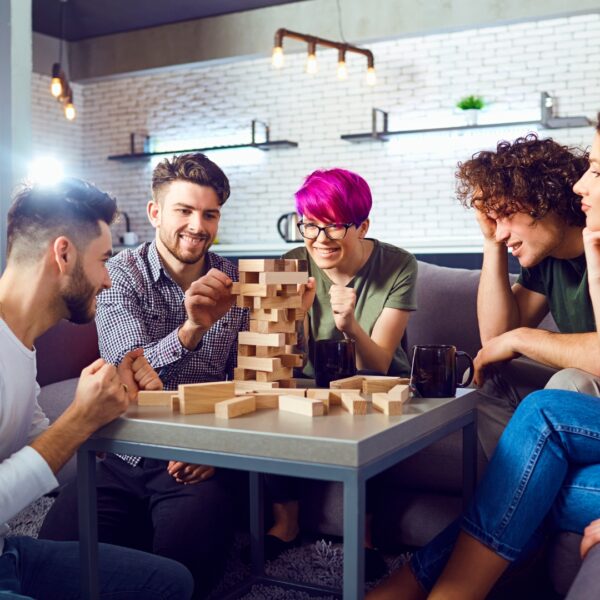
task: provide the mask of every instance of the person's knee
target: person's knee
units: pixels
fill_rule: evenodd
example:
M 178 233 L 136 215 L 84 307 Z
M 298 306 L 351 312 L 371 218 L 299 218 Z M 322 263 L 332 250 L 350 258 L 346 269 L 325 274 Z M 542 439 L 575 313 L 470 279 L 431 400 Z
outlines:
M 594 396 L 600 396 L 600 378 L 579 369 L 573 368 L 568 368 L 559 371 L 550 378 L 544 389 L 549 389 L 573 391 Z

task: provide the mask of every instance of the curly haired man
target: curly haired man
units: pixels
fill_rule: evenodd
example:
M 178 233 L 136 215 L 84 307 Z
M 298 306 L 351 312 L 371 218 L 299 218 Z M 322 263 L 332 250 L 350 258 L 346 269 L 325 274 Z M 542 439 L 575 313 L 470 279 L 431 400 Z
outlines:
M 457 167 L 458 195 L 464 206 L 473 207 L 484 238 L 483 264 L 477 299 L 478 318 L 482 347 L 476 358 L 476 382 L 480 387 L 480 439 L 488 459 L 501 433 L 521 399 L 529 392 L 542 387 L 570 389 L 600 396 L 600 348 L 597 343 L 595 322 L 587 282 L 587 269 L 582 236 L 585 216 L 581 209 L 581 198 L 571 189 L 588 167 L 587 154 L 559 144 L 551 139 L 539 139 L 533 133 L 512 142 L 501 141 L 495 151 L 482 151 Z M 520 262 L 521 272 L 517 281 L 511 286 L 508 275 L 508 250 Z M 556 322 L 559 333 L 536 328 L 549 311 Z M 525 360 L 512 361 L 521 355 Z

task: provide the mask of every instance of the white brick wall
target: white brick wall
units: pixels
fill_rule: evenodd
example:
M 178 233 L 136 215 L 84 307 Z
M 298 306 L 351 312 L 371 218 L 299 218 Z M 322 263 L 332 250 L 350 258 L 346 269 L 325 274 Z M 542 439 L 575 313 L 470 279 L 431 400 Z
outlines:
M 79 117 L 75 125 L 53 116 L 59 106 L 48 96 L 46 79 L 34 76 L 34 127 L 37 148 L 59 149 L 72 170 L 116 194 L 122 208 L 129 213 L 134 229 L 147 239 L 154 235 L 145 214 L 153 162 L 108 162 L 107 155 L 128 152 L 130 131 L 148 131 L 162 148 L 214 145 L 250 141 L 250 121 L 254 118 L 269 122 L 273 139 L 297 140 L 299 148 L 230 156 L 217 152 L 211 157 L 223 166 L 231 181 L 232 195 L 224 209 L 219 238 L 224 243 L 277 242 L 276 216 L 293 209 L 293 194 L 307 174 L 317 168 L 346 167 L 365 176 L 373 191 L 372 235 L 414 250 L 442 244 L 458 248 L 479 243 L 480 237 L 472 214 L 465 212 L 454 198 L 454 173 L 457 162 L 501 139 L 512 139 L 528 131 L 522 128 L 503 128 L 455 133 L 433 133 L 398 136 L 386 143 L 353 144 L 340 140 L 340 134 L 366 132 L 370 127 L 372 106 L 390 111 L 390 130 L 451 125 L 464 122 L 453 106 L 464 95 L 479 94 L 491 103 L 480 122 L 535 119 L 539 114 L 539 93 L 544 90 L 557 97 L 560 116 L 585 114 L 592 119 L 600 107 L 600 81 L 594 59 L 600 52 L 600 14 L 580 16 L 378 42 L 369 45 L 375 56 L 378 82 L 373 89 L 364 84 L 365 59 L 357 56 L 348 56 L 349 79 L 342 83 L 335 78 L 336 52 L 318 50 L 320 72 L 312 78 L 304 73 L 305 54 L 288 55 L 282 71 L 272 70 L 269 57 L 208 65 L 85 84 L 76 87 Z M 592 137 L 592 128 L 541 132 L 564 143 L 588 146 Z

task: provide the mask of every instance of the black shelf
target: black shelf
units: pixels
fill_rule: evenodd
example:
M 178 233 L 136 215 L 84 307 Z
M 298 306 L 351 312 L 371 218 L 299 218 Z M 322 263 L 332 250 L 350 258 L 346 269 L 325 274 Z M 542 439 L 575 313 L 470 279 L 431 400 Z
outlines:
M 299 143 L 288 140 L 270 140 L 270 130 L 267 124 L 257 120 L 252 120 L 251 125 L 251 140 L 249 143 L 184 149 L 178 150 L 168 150 L 153 152 L 143 152 L 137 153 L 133 151 L 129 153 L 109 156 L 107 160 L 126 161 L 145 160 L 154 156 L 159 156 L 190 153 L 195 152 L 205 152 L 249 148 L 253 148 L 265 151 L 273 149 L 297 148 Z M 256 141 L 256 125 L 262 125 L 264 129 L 264 141 L 260 142 Z

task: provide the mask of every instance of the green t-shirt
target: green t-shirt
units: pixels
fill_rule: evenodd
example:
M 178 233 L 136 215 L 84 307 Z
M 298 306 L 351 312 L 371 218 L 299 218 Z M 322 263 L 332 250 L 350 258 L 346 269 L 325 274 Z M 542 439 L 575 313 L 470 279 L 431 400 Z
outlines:
M 573 259 L 559 259 L 551 257 L 546 258 L 536 266 L 529 268 L 523 268 L 517 282 L 528 289 L 546 296 L 551 313 L 561 333 L 583 333 L 597 331 L 588 286 L 587 267 L 585 254 Z
M 417 262 L 414 256 L 403 249 L 371 239 L 374 244 L 374 248 L 368 260 L 347 285 L 356 289 L 356 298 L 355 316 L 361 327 L 370 335 L 375 324 L 382 311 L 386 307 L 411 311 L 416 310 L 416 292 Z M 329 292 L 332 282 L 324 271 L 320 269 L 310 257 L 306 249 L 302 246 L 285 254 L 284 258 L 303 259 L 308 260 L 309 275 L 316 279 L 316 296 L 309 314 L 308 362 L 303 371 L 306 376 L 313 377 L 314 373 L 312 361 L 314 354 L 314 341 L 320 339 L 343 339 L 343 334 L 336 328 L 330 303 Z M 392 360 L 388 373 L 392 375 L 408 375 L 410 371 L 408 359 L 403 349 L 399 346 Z

